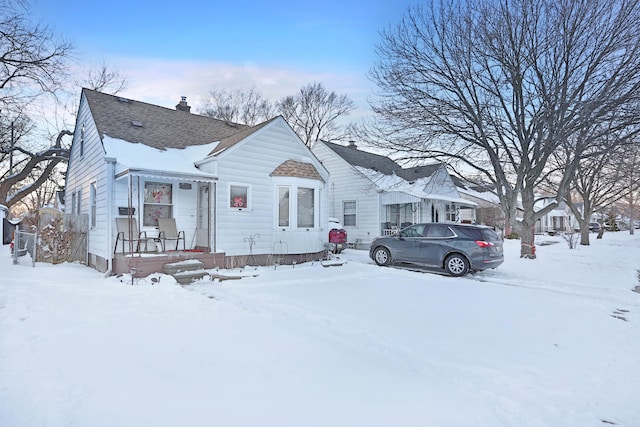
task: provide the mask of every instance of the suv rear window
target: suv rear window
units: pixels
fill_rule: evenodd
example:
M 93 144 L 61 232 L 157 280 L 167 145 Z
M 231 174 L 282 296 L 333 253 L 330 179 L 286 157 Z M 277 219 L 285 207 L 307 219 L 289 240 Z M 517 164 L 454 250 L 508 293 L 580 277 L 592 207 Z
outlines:
M 490 228 L 466 226 L 456 226 L 455 231 L 460 237 L 467 238 L 471 240 L 481 240 L 493 242 L 501 240 L 497 233 Z
M 465 238 L 472 240 L 483 240 L 484 238 L 481 233 L 479 229 L 467 226 L 455 226 L 455 231 L 460 237 Z
M 481 234 L 485 237 L 484 238 L 483 240 L 492 242 L 501 240 L 499 236 L 494 230 L 490 229 L 480 229 Z

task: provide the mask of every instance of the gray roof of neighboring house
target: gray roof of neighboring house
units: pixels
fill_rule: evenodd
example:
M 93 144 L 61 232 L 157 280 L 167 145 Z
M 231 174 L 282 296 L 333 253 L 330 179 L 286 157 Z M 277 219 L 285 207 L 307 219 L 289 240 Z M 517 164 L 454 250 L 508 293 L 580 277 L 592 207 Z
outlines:
M 223 140 L 251 128 L 245 125 L 228 123 L 224 121 L 182 111 L 158 106 L 103 93 L 93 90 L 84 88 L 83 93 L 86 97 L 87 101 L 101 138 L 105 135 L 131 142 L 139 142 L 158 149 L 171 148 L 183 148 L 194 145 L 201 145 Z M 236 144 L 243 138 L 231 141 Z M 227 147 L 234 144 L 227 143 Z
M 400 175 L 403 168 L 388 157 L 364 151 L 359 150 L 353 145 L 349 146 L 345 146 L 333 143 L 323 141 L 324 144 L 351 165 L 373 170 L 378 171 L 386 175 L 390 175 L 394 173 Z
M 443 165 L 440 164 L 434 164 L 419 166 L 408 168 L 403 168 L 394 161 L 388 157 L 364 151 L 358 150 L 355 145 L 345 146 L 333 143 L 323 141 L 324 144 L 351 165 L 365 168 L 380 172 L 386 175 L 390 175 L 394 174 L 410 182 L 420 178 L 429 177 Z

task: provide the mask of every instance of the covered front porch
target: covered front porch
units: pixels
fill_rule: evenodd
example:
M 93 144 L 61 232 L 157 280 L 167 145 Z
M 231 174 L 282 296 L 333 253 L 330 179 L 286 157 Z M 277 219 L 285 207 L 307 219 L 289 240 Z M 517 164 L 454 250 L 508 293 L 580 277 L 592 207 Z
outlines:
M 464 209 L 476 210 L 477 204 L 467 200 L 459 198 L 436 195 L 429 195 L 429 197 L 419 197 L 414 195 L 401 192 L 389 192 L 384 194 L 381 199 L 381 235 L 391 235 L 396 233 L 400 230 L 413 224 L 429 222 L 460 222 L 460 211 Z
M 117 241 L 117 235 L 119 231 L 115 226 L 111 234 L 114 238 L 115 244 L 114 253 L 131 252 L 135 255 L 139 252 L 155 252 L 161 233 L 158 220 L 167 219 L 175 222 L 175 229 L 184 237 L 174 249 L 210 252 L 216 252 L 215 237 L 215 212 L 213 205 L 216 188 L 216 179 L 209 176 L 180 173 L 166 173 L 155 171 L 137 170 L 127 169 L 115 176 L 115 216 L 113 224 L 120 218 L 126 218 L 135 225 L 134 230 L 144 234 L 146 242 L 141 241 L 140 248 L 123 248 Z M 126 240 L 135 240 L 138 236 L 129 235 L 130 230 Z

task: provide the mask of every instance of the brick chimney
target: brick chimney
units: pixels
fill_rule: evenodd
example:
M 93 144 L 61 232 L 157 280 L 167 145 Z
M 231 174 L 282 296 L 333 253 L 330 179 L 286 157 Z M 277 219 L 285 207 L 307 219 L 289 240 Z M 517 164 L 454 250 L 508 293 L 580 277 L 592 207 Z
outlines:
M 189 113 L 191 107 L 187 104 L 186 97 L 187 96 L 183 96 L 182 95 L 181 100 L 176 106 L 176 110 L 188 112 Z
M 355 141 L 351 140 L 349 140 L 348 143 L 349 143 L 348 147 L 353 149 L 357 150 L 357 146 Z

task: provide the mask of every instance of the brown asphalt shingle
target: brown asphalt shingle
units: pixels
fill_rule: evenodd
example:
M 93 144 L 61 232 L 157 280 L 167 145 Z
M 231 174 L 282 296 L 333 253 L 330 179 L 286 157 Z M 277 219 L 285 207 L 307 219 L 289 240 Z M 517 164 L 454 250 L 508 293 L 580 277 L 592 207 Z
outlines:
M 105 135 L 130 142 L 139 142 L 158 149 L 169 148 L 183 148 L 194 145 L 201 145 L 215 142 L 251 128 L 241 124 L 230 124 L 224 121 L 182 111 L 167 108 L 103 93 L 85 88 L 82 92 L 86 97 L 101 138 Z
M 296 177 L 312 179 L 322 181 L 324 182 L 320 174 L 312 164 L 293 160 L 287 160 L 278 166 L 271 174 L 271 176 L 279 176 Z

